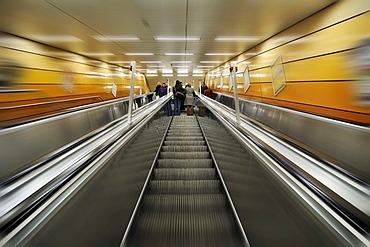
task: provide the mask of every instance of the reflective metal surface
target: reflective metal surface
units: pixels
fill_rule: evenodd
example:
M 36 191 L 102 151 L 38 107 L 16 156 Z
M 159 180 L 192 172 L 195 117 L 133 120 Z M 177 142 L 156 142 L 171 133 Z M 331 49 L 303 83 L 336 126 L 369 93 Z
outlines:
M 127 112 L 128 108 L 128 99 L 122 99 L 113 101 L 94 104 L 90 106 L 72 108 L 69 113 L 59 115 L 5 129 L 0 129 L 0 161 L 1 165 L 0 172 L 0 183 L 11 175 L 28 167 L 32 163 L 57 150 L 68 144 L 70 145 L 74 142 L 91 132 L 103 127 L 105 125 L 124 116 Z M 143 100 L 143 103 L 149 103 Z
M 240 99 L 240 107 L 241 111 L 246 117 L 257 121 L 289 137 L 316 151 L 329 157 L 330 161 L 339 167 L 353 174 L 370 185 L 370 171 L 369 167 L 370 155 L 369 149 L 370 145 L 370 128 L 356 125 L 296 111 L 244 99 Z M 232 97 L 224 94 L 217 94 L 216 100 L 234 109 L 234 101 Z

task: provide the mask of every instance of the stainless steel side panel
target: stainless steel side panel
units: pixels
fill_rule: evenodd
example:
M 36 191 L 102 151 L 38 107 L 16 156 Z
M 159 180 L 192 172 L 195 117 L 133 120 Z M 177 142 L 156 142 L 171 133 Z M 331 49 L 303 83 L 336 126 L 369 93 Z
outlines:
M 20 170 L 24 169 L 32 163 L 58 149 L 77 140 L 87 134 L 113 121 L 122 117 L 127 114 L 128 104 L 128 99 L 124 99 L 116 100 L 109 103 L 106 102 L 94 104 L 94 107 L 76 107 L 77 111 L 72 111 L 67 113 L 21 125 L 0 130 L 0 182 Z
M 241 99 L 240 104 L 241 113 L 248 117 L 257 121 L 289 137 L 334 159 L 341 167 L 370 184 L 370 168 L 369 170 L 370 154 L 369 150 L 370 144 L 370 127 L 360 126 L 306 113 L 295 111 L 258 102 Z M 224 94 L 218 94 L 216 100 L 232 108 L 234 105 L 234 101 L 232 97 Z

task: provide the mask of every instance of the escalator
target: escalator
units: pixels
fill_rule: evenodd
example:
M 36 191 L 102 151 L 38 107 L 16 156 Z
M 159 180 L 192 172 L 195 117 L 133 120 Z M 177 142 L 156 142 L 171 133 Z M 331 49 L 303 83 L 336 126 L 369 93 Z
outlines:
M 51 202 L 45 206 L 51 208 L 22 224 L 22 229 L 14 231 L 0 241 L 0 245 L 9 246 L 175 246 L 365 246 L 331 221 L 327 221 L 327 212 L 319 210 L 318 204 L 309 204 L 306 198 L 296 193 L 300 188 L 291 187 L 271 170 L 258 155 L 249 149 L 218 119 L 211 115 L 198 119 L 194 116 L 175 116 L 171 118 L 158 113 L 140 129 L 126 142 L 111 154 L 96 172 L 86 179 L 76 180 L 76 188 L 67 188 L 56 202 Z M 123 137 L 116 142 L 122 141 L 127 137 Z
M 248 246 L 243 239 L 241 230 L 236 223 L 235 216 L 232 212 L 230 205 L 215 168 L 199 125 L 195 117 L 181 116 L 174 116 L 160 153 L 156 167 L 153 172 L 152 178 L 149 183 L 147 192 L 144 196 L 138 214 L 135 218 L 124 246 Z

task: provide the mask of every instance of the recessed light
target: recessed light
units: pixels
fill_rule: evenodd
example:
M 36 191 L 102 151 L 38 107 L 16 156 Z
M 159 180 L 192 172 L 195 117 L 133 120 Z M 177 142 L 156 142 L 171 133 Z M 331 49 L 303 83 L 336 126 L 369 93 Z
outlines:
M 200 37 L 196 36 L 187 37 L 181 36 L 155 36 L 154 39 L 158 41 L 199 41 L 200 39 Z
M 93 38 L 99 41 L 105 42 L 116 41 L 139 41 L 140 39 L 139 37 L 135 36 L 93 36 Z
M 147 56 L 154 55 L 153 53 L 152 53 L 125 53 L 125 55 L 130 56 L 142 56 L 149 55 Z
M 195 54 L 192 53 L 165 53 L 166 56 L 174 56 L 178 55 L 191 56 Z

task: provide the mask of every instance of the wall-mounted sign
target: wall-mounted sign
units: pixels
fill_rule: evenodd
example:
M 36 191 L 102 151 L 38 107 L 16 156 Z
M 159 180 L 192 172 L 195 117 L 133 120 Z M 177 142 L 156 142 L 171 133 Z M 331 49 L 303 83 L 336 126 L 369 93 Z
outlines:
M 274 94 L 275 96 L 283 90 L 286 85 L 285 74 L 281 56 L 278 57 L 278 58 L 271 67 L 272 83 Z
M 118 97 L 116 96 L 117 94 L 117 87 L 115 83 L 113 81 L 112 86 L 112 94 L 114 97 Z
M 220 88 L 223 88 L 223 76 L 221 73 L 220 78 Z
M 249 70 L 248 66 L 247 66 L 244 71 L 243 73 L 244 83 L 244 92 L 245 92 L 249 89 L 250 85 Z

